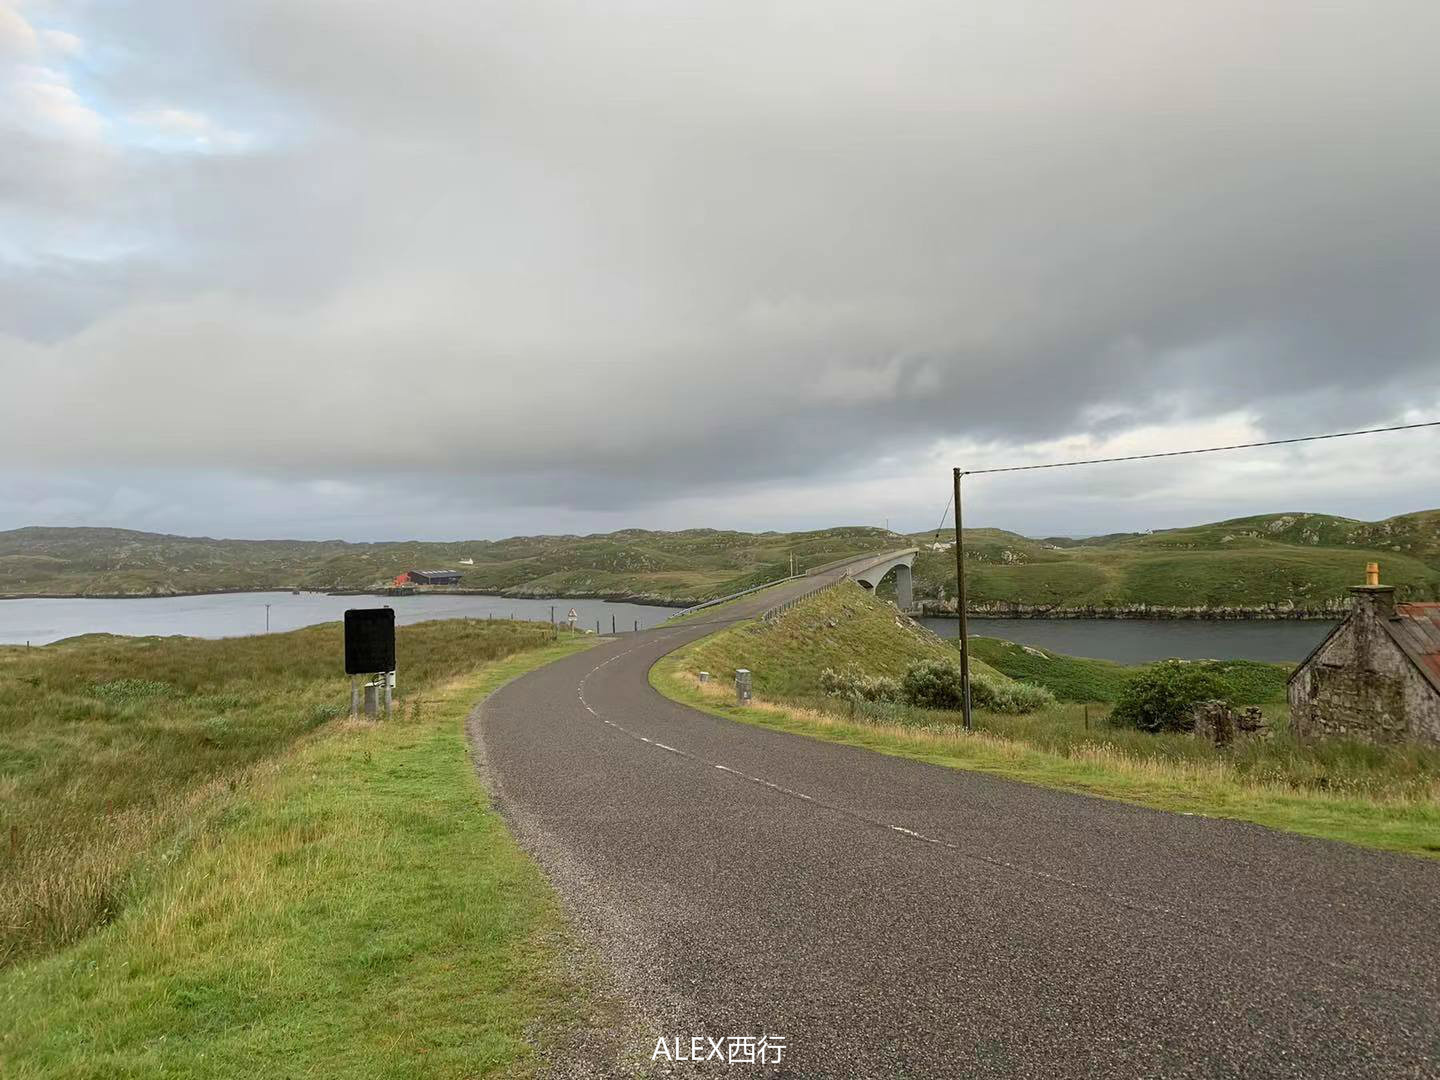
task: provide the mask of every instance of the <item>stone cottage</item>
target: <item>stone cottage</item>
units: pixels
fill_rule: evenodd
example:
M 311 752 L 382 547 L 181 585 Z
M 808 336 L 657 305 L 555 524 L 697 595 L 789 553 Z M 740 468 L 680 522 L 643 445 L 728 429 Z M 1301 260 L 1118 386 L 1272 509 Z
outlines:
M 1289 676 L 1288 695 L 1293 728 L 1300 737 L 1339 735 L 1386 743 L 1413 742 L 1440 745 L 1440 603 L 1395 603 L 1395 587 L 1380 585 L 1377 565 L 1367 566 L 1367 585 L 1352 587 L 1352 611 Z

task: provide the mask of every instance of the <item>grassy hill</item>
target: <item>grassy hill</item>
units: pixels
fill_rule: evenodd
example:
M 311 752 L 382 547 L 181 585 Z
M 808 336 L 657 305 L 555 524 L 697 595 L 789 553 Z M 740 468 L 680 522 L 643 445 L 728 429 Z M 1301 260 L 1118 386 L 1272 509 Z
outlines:
M 1305 512 L 1265 515 L 1145 534 L 1118 534 L 1081 540 L 1035 540 L 996 530 L 966 531 L 968 584 L 971 606 L 983 610 L 1134 610 L 1152 607 L 1209 610 L 1229 608 L 1302 608 L 1316 613 L 1345 606 L 1348 586 L 1362 582 L 1365 562 L 1380 562 L 1383 581 L 1397 585 L 1402 599 L 1440 599 L 1440 511 L 1424 511 L 1372 523 Z M 926 548 L 916 563 L 916 600 L 933 609 L 954 609 L 955 579 L 953 550 L 937 551 Z M 931 542 L 933 533 L 914 538 Z
M 459 569 L 463 588 L 516 596 L 598 596 L 683 605 L 732 592 L 788 574 L 792 555 L 801 570 L 851 555 L 900 547 L 907 538 L 874 527 L 844 527 L 796 533 L 749 533 L 703 529 L 669 532 L 631 530 L 584 536 L 532 536 L 493 541 L 355 543 L 340 541 L 252 541 L 181 537 L 114 529 L 26 528 L 0 533 L 0 595 L 153 595 L 271 588 L 370 589 L 411 568 Z M 1345 606 L 1348 586 L 1362 581 L 1365 562 L 1379 561 L 1384 581 L 1398 585 L 1402 599 L 1440 599 L 1440 509 L 1370 522 L 1306 513 L 1271 514 L 1143 534 L 1127 533 L 1081 539 L 1033 539 L 999 529 L 966 530 L 970 598 L 973 609 L 994 613 L 1113 612 L 1141 614 L 1156 607 L 1214 613 L 1218 609 L 1336 611 Z M 915 599 L 931 611 L 953 610 L 955 591 L 953 550 L 932 550 L 933 533 L 908 538 L 923 549 L 915 567 Z
M 115 529 L 83 528 L 26 528 L 0 533 L 0 595 L 152 595 L 275 588 L 366 589 L 382 585 L 408 569 L 449 568 L 462 572 L 462 588 L 520 596 L 601 596 L 683 604 L 726 594 L 788 574 L 792 554 L 799 570 L 851 555 L 894 547 L 904 539 L 879 528 L 855 527 L 796 533 L 747 533 L 701 529 L 667 533 L 638 530 L 583 536 L 532 536 L 493 541 L 354 543 L 339 541 L 254 541 L 183 537 Z
M 867 674 L 901 677 L 910 665 L 925 660 L 957 661 L 955 646 L 896 612 L 894 608 L 854 583 L 842 583 L 803 601 L 773 621 L 747 622 L 708 637 L 684 651 L 686 670 L 708 670 L 724 683 L 733 677 L 734 669 L 746 668 L 752 671 L 753 688 L 758 695 L 820 695 L 820 674 L 826 668 L 841 669 L 858 662 Z M 1000 679 L 1005 678 L 978 658 L 972 664 L 972 672 Z

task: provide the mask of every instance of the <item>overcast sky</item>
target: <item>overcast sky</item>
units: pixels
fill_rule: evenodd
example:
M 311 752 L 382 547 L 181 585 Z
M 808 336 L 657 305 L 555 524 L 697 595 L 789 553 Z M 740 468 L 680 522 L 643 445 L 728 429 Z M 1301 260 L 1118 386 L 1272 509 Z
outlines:
M 624 3 L 452 0 L 0 0 L 0 373 L 4 376 L 0 526 L 92 524 L 233 537 L 481 537 L 627 527 L 784 529 L 867 522 L 908 530 L 934 527 L 949 491 L 949 470 L 1287 436 L 1440 417 L 1440 5 L 1431 0 L 1189 0 Z M 1440 435 L 1423 431 L 1266 452 L 973 480 L 966 521 L 1044 535 L 1159 527 L 1272 510 L 1315 510 L 1369 518 L 1440 505 Z

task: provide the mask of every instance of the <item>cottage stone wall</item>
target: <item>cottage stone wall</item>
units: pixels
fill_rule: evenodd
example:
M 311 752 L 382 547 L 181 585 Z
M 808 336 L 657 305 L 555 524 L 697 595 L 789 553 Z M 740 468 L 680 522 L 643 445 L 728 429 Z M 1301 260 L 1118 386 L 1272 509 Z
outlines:
M 1357 596 L 1354 614 L 1291 680 L 1288 693 L 1293 727 L 1300 737 L 1343 736 L 1383 743 L 1418 742 L 1440 744 L 1440 697 L 1378 621 L 1389 616 L 1383 597 Z

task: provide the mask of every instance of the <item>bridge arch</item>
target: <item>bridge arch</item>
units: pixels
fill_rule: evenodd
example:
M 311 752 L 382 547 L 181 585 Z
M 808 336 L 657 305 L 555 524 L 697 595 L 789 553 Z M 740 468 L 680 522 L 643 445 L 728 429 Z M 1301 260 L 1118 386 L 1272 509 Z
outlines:
M 879 558 L 872 563 L 853 571 L 851 575 L 856 582 L 873 591 L 891 572 L 895 573 L 897 597 L 897 605 L 903 612 L 913 608 L 913 563 L 919 549 L 911 549 Z

